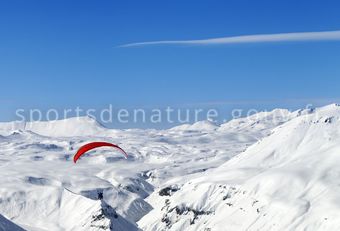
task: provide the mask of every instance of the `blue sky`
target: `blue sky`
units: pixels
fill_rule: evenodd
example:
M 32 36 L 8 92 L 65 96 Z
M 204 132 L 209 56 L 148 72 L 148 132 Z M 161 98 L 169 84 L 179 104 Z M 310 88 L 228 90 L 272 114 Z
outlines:
M 163 107 L 169 105 L 187 105 L 219 103 L 222 108 L 225 102 L 248 102 L 261 108 L 261 102 L 267 102 L 265 107 L 298 106 L 314 101 L 324 103 L 335 101 L 340 98 L 340 41 L 288 42 L 237 44 L 225 44 L 209 46 L 191 45 L 162 45 L 121 48 L 120 45 L 138 42 L 173 40 L 194 40 L 244 35 L 331 31 L 340 30 L 340 1 L 287 0 L 281 1 L 247 1 L 243 0 L 227 1 L 104 1 L 65 0 L 51 1 L 42 0 L 26 1 L 9 0 L 0 2 L 0 74 L 1 80 L 0 103 L 0 121 L 6 121 L 15 118 L 14 111 L 18 108 L 73 108 L 77 106 L 100 108 L 112 103 L 115 107 Z

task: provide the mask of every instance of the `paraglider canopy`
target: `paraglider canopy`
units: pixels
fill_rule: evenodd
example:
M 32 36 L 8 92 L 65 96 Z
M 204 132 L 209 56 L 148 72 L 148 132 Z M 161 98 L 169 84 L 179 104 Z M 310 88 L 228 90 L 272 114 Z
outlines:
M 77 164 L 78 159 L 87 152 L 94 149 L 101 147 L 111 147 L 117 149 L 123 153 L 126 159 L 128 157 L 127 153 L 121 148 L 117 145 L 111 143 L 105 142 L 91 142 L 79 148 L 79 149 L 76 154 L 75 154 L 73 159 L 75 164 L 76 162 Z

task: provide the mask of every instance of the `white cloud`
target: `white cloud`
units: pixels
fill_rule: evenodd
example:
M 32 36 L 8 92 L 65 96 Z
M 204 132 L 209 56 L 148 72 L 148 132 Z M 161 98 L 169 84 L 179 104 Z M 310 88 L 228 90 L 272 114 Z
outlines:
M 311 32 L 288 33 L 270 34 L 265 34 L 247 35 L 227 37 L 206 39 L 198 40 L 165 40 L 161 41 L 141 42 L 125 44 L 118 47 L 132 47 L 154 45 L 211 45 L 228 44 L 251 43 L 259 43 L 282 42 L 286 42 L 309 41 L 340 41 L 340 30 L 335 31 Z

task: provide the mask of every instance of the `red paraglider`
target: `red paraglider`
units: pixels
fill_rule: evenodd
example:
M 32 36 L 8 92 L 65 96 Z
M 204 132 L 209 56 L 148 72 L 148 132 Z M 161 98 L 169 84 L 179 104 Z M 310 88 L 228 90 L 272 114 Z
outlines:
M 78 159 L 87 152 L 93 149 L 95 149 L 101 147 L 110 147 L 115 148 L 119 150 L 123 153 L 126 158 L 128 158 L 128 156 L 126 152 L 121 148 L 117 145 L 111 143 L 105 142 L 91 142 L 93 143 L 89 143 L 79 148 L 79 149 L 75 155 L 73 159 L 75 164 L 76 162 L 77 164 Z

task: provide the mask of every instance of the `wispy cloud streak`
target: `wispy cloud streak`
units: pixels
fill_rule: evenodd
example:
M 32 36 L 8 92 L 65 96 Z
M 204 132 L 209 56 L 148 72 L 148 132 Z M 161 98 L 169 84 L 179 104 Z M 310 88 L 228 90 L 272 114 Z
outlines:
M 265 34 L 247 35 L 227 37 L 206 39 L 198 40 L 167 40 L 161 41 L 141 42 L 125 44 L 118 47 L 136 47 L 140 46 L 161 45 L 213 45 L 230 44 L 253 43 L 261 43 L 284 42 L 290 42 L 313 41 L 340 41 L 340 30 L 335 31 L 311 32 L 288 33 L 270 34 Z

